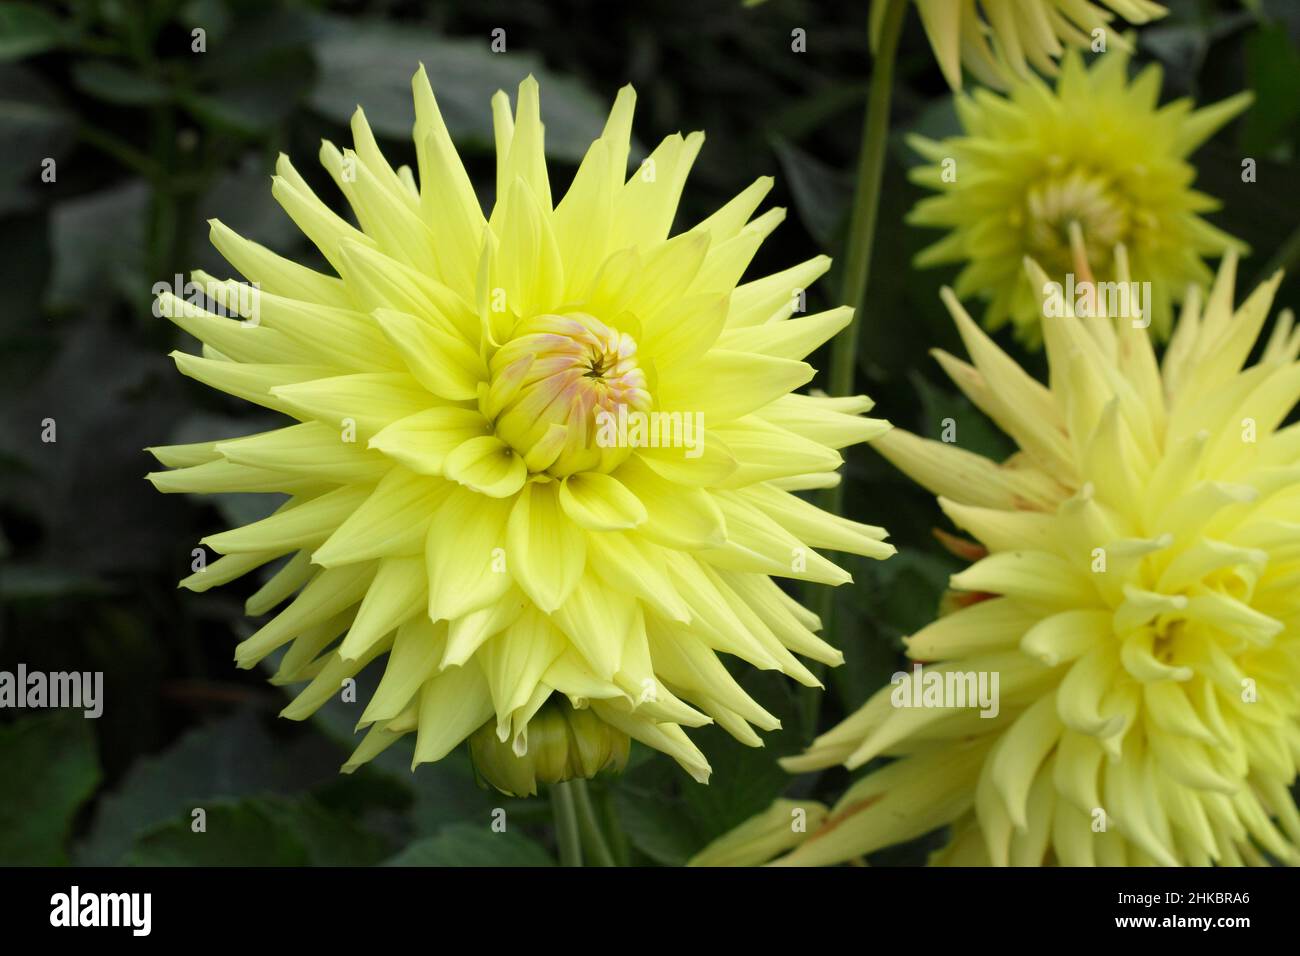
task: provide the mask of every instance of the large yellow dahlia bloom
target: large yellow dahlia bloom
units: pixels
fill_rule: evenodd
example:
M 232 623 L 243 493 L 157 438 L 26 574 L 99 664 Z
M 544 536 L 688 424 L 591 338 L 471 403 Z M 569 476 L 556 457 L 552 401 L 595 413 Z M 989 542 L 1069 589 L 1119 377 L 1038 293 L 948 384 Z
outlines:
M 1233 310 L 1234 256 L 1227 256 L 1206 303 L 1193 291 L 1159 367 L 1147 333 L 1128 320 L 1063 318 L 1044 323 L 1051 383 L 1040 385 L 994 344 L 944 290 L 972 363 L 939 351 L 936 357 L 963 392 L 1017 441 L 1020 450 L 1001 465 L 953 445 L 894 430 L 876 446 L 892 462 L 932 492 L 952 522 L 978 539 L 963 548 L 978 559 L 952 579 L 951 611 L 907 640 L 907 654 L 924 666 L 921 680 L 899 678 L 786 766 L 802 771 L 842 763 L 853 769 L 883 755 L 899 757 L 856 782 L 787 863 L 834 863 L 950 824 L 953 839 L 935 863 L 1121 865 L 1300 862 L 1300 816 L 1289 792 L 1300 758 L 1300 423 L 1282 427 L 1300 396 L 1300 332 L 1289 313 L 1281 315 L 1256 364 L 1243 368 L 1264 325 L 1280 273 Z M 998 677 L 993 707 L 959 706 L 981 675 Z
M 918 267 L 965 262 L 954 288 L 961 299 L 977 295 L 990 302 L 984 321 L 993 330 L 1011 319 L 1021 340 L 1036 346 L 1041 342 L 1042 302 L 1024 277 L 1023 257 L 1035 258 L 1054 280 L 1064 285 L 1082 242 L 1099 282 L 1116 279 L 1111 250 L 1121 243 L 1128 248 L 1134 276 L 1150 283 L 1150 299 L 1143 307 L 1159 339 L 1168 336 L 1173 306 L 1190 283 L 1208 285 L 1212 275 L 1201 259 L 1246 247 L 1197 215 L 1218 208 L 1216 200 L 1189 187 L 1196 173 L 1185 157 L 1250 103 L 1248 91 L 1196 111 L 1186 98 L 1157 107 L 1162 75 L 1159 65 L 1149 65 L 1131 84 L 1127 81 L 1128 54 L 1116 51 L 1098 58 L 1089 70 L 1075 51 L 1067 53 L 1055 92 L 1036 76 L 1017 81 L 1006 98 L 981 89 L 955 100 L 965 134 L 939 142 L 915 135 L 908 142 L 932 164 L 914 169 L 911 179 L 942 194 L 920 200 L 907 221 L 951 232 L 917 256 Z
M 678 199 L 703 134 L 671 135 L 627 178 L 634 91 L 625 87 L 561 202 L 551 201 L 536 81 L 522 82 L 514 115 L 504 92 L 493 98 L 497 156 L 496 203 L 485 220 L 422 69 L 414 79 L 419 184 L 409 168 L 390 168 L 359 109 L 352 122 L 353 151 L 325 143 L 319 156 L 352 206 L 359 228 L 328 209 L 282 155 L 271 191 L 337 274 L 314 272 L 212 223 L 213 244 L 258 290 L 196 274 L 223 307 L 241 306 L 242 323 L 164 294 L 161 311 L 204 343 L 203 355 L 174 354 L 184 375 L 293 418 L 297 423 L 255 436 L 152 449 L 169 470 L 149 477 L 167 492 L 277 491 L 291 496 L 271 517 L 203 539 L 222 558 L 182 583 L 201 591 L 286 556 L 288 560 L 247 603 L 251 615 L 291 602 L 238 646 L 236 660 L 246 668 L 288 644 L 274 681 L 309 683 L 283 713 L 304 719 L 370 662 L 383 656 L 382 679 L 358 720 L 369 732 L 346 767 L 355 767 L 414 731 L 416 763 L 438 760 L 472 734 L 479 770 L 513 794 L 622 763 L 630 736 L 670 755 L 700 781 L 710 766 L 682 729 L 715 721 L 752 746 L 778 721 L 743 692 L 719 659 L 722 652 L 813 686 L 818 681 L 791 651 L 831 665 L 842 655 L 814 634 L 820 622 L 773 583 L 772 575 L 835 585 L 850 577 L 811 547 L 884 557 L 883 530 L 828 516 L 793 493 L 836 482 L 840 447 L 879 435 L 888 425 L 858 416 L 871 402 L 790 394 L 814 375 L 803 358 L 848 323 L 850 309 L 796 316 L 806 287 L 829 267 L 825 256 L 738 286 L 759 244 L 784 216 L 780 209 L 749 219 L 772 182 L 762 178 L 699 225 L 669 237 Z
M 1115 12 L 1132 24 L 1142 24 L 1164 16 L 1168 10 L 1151 0 L 1100 0 L 1100 5 L 1086 0 L 978 0 L 914 0 L 922 22 L 944 77 L 953 90 L 961 90 L 963 65 L 982 83 L 1000 90 L 1031 73 L 1031 68 L 1052 76 L 1057 72 L 1056 61 L 1067 47 L 1092 48 L 1098 36 L 1124 50 L 1128 45 L 1124 37 L 1109 28 Z M 898 0 L 873 0 L 870 27 L 872 48 L 877 50 L 887 5 Z

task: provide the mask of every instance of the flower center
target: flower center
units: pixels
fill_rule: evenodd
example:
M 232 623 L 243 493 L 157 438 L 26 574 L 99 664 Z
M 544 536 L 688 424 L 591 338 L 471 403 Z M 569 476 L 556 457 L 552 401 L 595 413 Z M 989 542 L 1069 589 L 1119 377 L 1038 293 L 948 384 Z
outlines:
M 630 454 L 628 447 L 606 446 L 596 441 L 605 415 L 618 417 L 620 406 L 642 413 L 652 406 L 646 375 L 637 360 L 637 345 L 633 338 L 584 313 L 533 316 L 520 322 L 510 340 L 498 350 L 489 363 L 490 384 L 482 404 L 485 416 L 494 421 L 497 436 L 523 456 L 531 472 L 547 472 L 557 477 L 589 470 L 609 471 Z
M 1026 240 L 1030 254 L 1050 274 L 1061 275 L 1073 271 L 1069 232 L 1072 223 L 1079 223 L 1094 268 L 1099 274 L 1108 274 L 1112 250 L 1119 243 L 1126 242 L 1132 227 L 1132 206 L 1105 178 L 1076 168 L 1069 173 L 1052 175 L 1030 188 L 1025 198 L 1025 220 Z

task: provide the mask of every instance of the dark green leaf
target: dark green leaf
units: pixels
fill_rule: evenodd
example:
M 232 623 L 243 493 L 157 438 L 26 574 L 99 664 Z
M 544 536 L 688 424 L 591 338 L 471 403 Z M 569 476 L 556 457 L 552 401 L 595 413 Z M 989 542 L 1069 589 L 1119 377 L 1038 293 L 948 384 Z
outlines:
M 383 859 L 391 849 L 386 840 L 308 797 L 298 800 L 273 797 L 248 799 L 236 803 L 220 802 L 203 808 L 203 816 L 191 812 L 142 836 L 126 859 L 129 864 L 155 866 L 317 866 L 372 865 Z M 203 828 L 196 831 L 200 819 Z
M 70 27 L 47 10 L 33 3 L 19 2 L 0 3 L 0 61 L 13 60 L 47 51 L 63 45 L 74 35 Z
M 878 607 L 887 601 L 881 582 L 888 574 L 886 566 L 899 559 L 895 556 L 884 563 L 857 557 L 848 558 L 843 565 L 854 575 L 854 586 L 837 589 L 835 619 L 838 645 L 845 655 L 845 663 L 829 672 L 830 682 L 845 712 L 852 713 L 898 669 L 901 647 L 897 639 L 900 633 L 898 626 L 883 621 Z M 904 597 L 917 601 L 922 609 L 937 606 L 937 598 L 914 591 Z
M 931 553 L 915 548 L 905 547 L 887 561 L 879 562 L 876 588 L 872 598 L 872 606 L 881 621 L 895 638 L 913 634 L 934 620 L 941 598 L 951 575 L 960 568 L 956 559 Z
M 169 564 L 182 546 L 187 556 L 189 547 L 176 540 L 175 528 L 163 517 L 181 501 L 163 499 L 141 478 L 149 468 L 149 456 L 141 450 L 166 435 L 177 406 L 157 392 L 148 397 L 141 391 L 168 371 L 169 362 L 160 350 L 147 349 L 121 331 L 92 320 L 102 310 L 103 295 L 90 294 L 76 335 L 59 336 L 60 349 L 28 386 L 3 398 L 7 414 L 0 416 L 0 450 L 26 462 L 25 472 L 7 483 L 6 496 L 40 518 L 43 530 L 39 550 L 23 556 L 32 563 L 74 574 L 126 573 L 131 569 L 169 565 L 168 578 L 181 568 Z M 42 422 L 48 417 L 57 424 L 57 441 L 41 441 Z
M 28 718 L 0 728 L 0 860 L 0 865 L 57 865 L 67 863 L 65 847 L 75 813 L 94 791 L 101 776 L 90 722 L 79 713 L 58 713 L 44 716 Z
M 614 804 L 618 822 L 630 842 L 654 861 L 665 865 L 680 866 L 706 843 L 694 826 L 682 801 L 667 798 L 660 793 L 642 788 L 633 783 L 620 783 L 615 791 Z
M 486 822 L 482 825 L 454 824 L 445 828 L 437 835 L 412 844 L 384 863 L 389 866 L 541 867 L 555 865 L 553 858 L 542 846 L 529 838 L 512 831 L 496 832 Z
M 777 715 L 782 721 L 784 730 L 773 732 L 759 732 L 766 746 L 757 748 L 744 745 L 716 726 L 708 727 L 692 732 L 692 738 L 705 753 L 713 770 L 707 787 L 689 780 L 683 781 L 683 795 L 705 843 L 728 831 L 764 809 L 791 784 L 792 778 L 776 761 L 798 749 L 799 718 L 790 704 L 786 704 Z M 754 676 L 742 683 L 753 696 L 760 697 L 753 689 L 755 684 L 772 682 L 777 679 L 769 673 Z M 783 686 L 778 693 L 791 697 L 791 689 Z M 760 703 L 772 711 L 771 702 L 760 699 Z
M 571 78 L 549 73 L 533 54 L 492 53 L 487 36 L 476 40 L 452 40 L 381 22 L 326 18 L 322 20 L 324 35 L 313 45 L 321 76 L 311 96 L 311 105 L 325 117 L 346 125 L 360 103 L 368 120 L 378 136 L 409 139 L 414 120 L 410 80 L 423 62 L 445 121 L 453 137 L 488 146 L 493 142 L 489 103 L 495 91 L 504 90 L 513 95 L 518 83 L 530 73 L 540 81 L 547 154 L 576 162 L 603 128 L 607 106 Z
M 284 121 L 292 112 L 311 84 L 315 68 L 310 55 L 304 49 L 290 49 L 256 63 L 242 64 L 238 72 L 222 77 L 222 82 L 216 89 L 204 92 L 183 92 L 180 97 L 182 105 L 204 124 L 246 136 L 265 134 Z
M 333 781 L 339 762 L 333 748 L 286 746 L 271 739 L 253 712 L 241 712 L 190 732 L 164 753 L 140 759 L 118 788 L 99 802 L 89 839 L 77 851 L 78 862 L 88 865 L 112 865 L 118 863 L 137 835 L 160 822 L 182 815 L 219 798 L 241 797 L 246 795 L 293 792 L 321 781 Z
M 46 297 L 45 307 L 55 311 L 83 308 L 90 302 L 103 302 L 105 289 L 115 289 L 124 297 L 137 296 L 149 287 L 144 278 L 143 251 L 149 190 L 145 182 L 132 180 L 106 190 L 59 203 L 50 215 L 50 243 L 54 258 L 53 271 Z
M 157 866 L 304 866 L 311 862 L 309 850 L 300 835 L 282 825 L 282 820 L 261 801 L 247 801 L 235 804 L 215 804 L 205 808 L 204 832 L 193 832 L 194 821 L 192 817 L 166 824 L 140 838 L 125 860 L 130 865 Z
M 136 106 L 158 104 L 170 99 L 169 87 L 159 80 L 134 71 L 112 61 L 104 60 L 86 60 L 74 64 L 72 70 L 73 80 L 79 89 L 98 99 L 120 105 Z
M 110 591 L 100 579 L 61 568 L 32 565 L 8 565 L 0 579 L 0 601 L 42 600 L 56 598 L 106 594 Z
M 936 387 L 921 375 L 913 372 L 910 377 L 920 396 L 922 417 L 919 433 L 922 437 L 945 441 L 950 440 L 961 448 L 999 462 L 1005 459 L 1014 449 L 1009 439 L 980 411 L 963 395 Z
M 74 125 L 72 117 L 64 108 L 56 91 L 38 74 L 18 65 L 0 63 L 0 140 L 5 146 L 5 161 L 0 166 L 0 216 L 32 205 L 38 190 L 54 188 L 42 179 L 47 160 L 58 161 L 72 140 Z M 58 170 L 56 165 L 53 170 L 56 177 Z
M 260 801 L 266 813 L 279 824 L 280 829 L 296 836 L 306 850 L 308 863 L 315 866 L 366 866 L 375 865 L 389 856 L 393 849 L 388 840 L 366 829 L 355 820 L 326 808 L 313 797 L 296 801 L 273 799 Z M 213 834 L 210 826 L 208 835 Z
M 831 168 L 792 144 L 780 139 L 773 139 L 773 145 L 794 198 L 794 204 L 800 220 L 813 238 L 823 247 L 830 246 L 838 230 L 847 217 L 852 201 L 852 183 L 844 174 Z
M 409 746 L 396 745 L 384 754 L 391 755 L 394 764 L 384 764 L 396 780 L 415 794 L 410 817 L 415 830 L 418 834 L 434 834 L 445 824 L 451 822 L 488 823 L 494 809 L 503 808 L 512 821 L 540 814 L 545 817 L 549 809 L 543 801 L 514 799 L 480 785 L 475 778 L 471 762 L 463 747 L 459 748 L 436 763 L 420 765 L 411 771 Z
M 1246 45 L 1247 69 L 1251 87 L 1256 93 L 1256 101 L 1245 115 L 1242 143 L 1246 152 L 1261 155 L 1271 154 L 1293 129 L 1300 114 L 1300 52 L 1293 46 L 1284 29 L 1280 25 L 1262 24 L 1248 39 Z

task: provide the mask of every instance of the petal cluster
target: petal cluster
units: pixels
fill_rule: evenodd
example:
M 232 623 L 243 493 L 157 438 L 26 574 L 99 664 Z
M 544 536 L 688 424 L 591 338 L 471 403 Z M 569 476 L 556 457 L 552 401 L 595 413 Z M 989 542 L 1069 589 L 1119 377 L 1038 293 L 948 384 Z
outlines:
M 962 89 L 962 67 L 970 71 L 981 83 L 1000 90 L 1035 70 L 1051 76 L 1057 72 L 1056 62 L 1066 48 L 1090 48 L 1102 38 L 1126 49 L 1126 40 L 1108 28 L 1116 13 L 1132 24 L 1139 25 L 1164 16 L 1168 10 L 1151 0 L 1024 0 L 945 0 L 915 0 L 919 15 L 945 79 L 954 90 Z M 874 49 L 888 0 L 873 0 L 871 27 Z
M 1285 424 L 1300 398 L 1300 330 L 1284 312 L 1251 365 L 1281 273 L 1233 308 L 1235 256 L 1227 256 L 1207 300 L 1192 290 L 1164 358 L 1158 365 L 1148 332 L 1125 320 L 1066 317 L 1044 323 L 1050 378 L 1045 386 L 1025 372 L 989 339 L 944 290 L 971 361 L 938 351 L 937 358 L 957 385 L 1020 446 L 1001 465 L 953 445 L 894 430 L 876 445 L 886 457 L 933 493 L 954 524 L 974 538 L 962 550 L 978 560 L 952 579 L 951 611 L 909 638 L 906 651 L 930 677 L 998 675 L 999 700 L 991 715 L 948 697 L 917 707 L 888 686 L 787 766 L 799 770 L 897 757 L 851 787 L 823 824 L 786 862 L 833 863 L 949 825 L 953 839 L 936 861 L 958 864 L 1168 865 L 1300 862 L 1300 818 L 1290 792 L 1300 758 L 1300 424 Z
M 912 136 L 909 143 L 931 164 L 913 170 L 912 180 L 940 194 L 920 200 L 909 216 L 910 223 L 946 230 L 947 235 L 917 255 L 918 267 L 963 263 L 954 288 L 961 300 L 978 295 L 989 302 L 984 321 L 991 330 L 1011 321 L 1019 338 L 1033 347 L 1041 344 L 1042 303 L 1026 279 L 1021 263 L 1026 255 L 1036 260 L 1055 282 L 1065 284 L 1081 245 L 1089 251 L 1097 281 L 1115 281 L 1117 268 L 1110 251 L 1121 243 L 1128 249 L 1134 277 L 1150 283 L 1150 302 L 1144 306 L 1158 339 L 1168 336 L 1174 306 L 1190 283 L 1208 285 L 1212 277 L 1202 258 L 1246 247 L 1199 216 L 1219 208 L 1216 200 L 1191 188 L 1195 172 L 1186 157 L 1251 102 L 1248 91 L 1196 111 L 1186 98 L 1158 106 L 1162 75 L 1158 65 L 1147 66 L 1131 83 L 1127 78 L 1128 54 L 1117 49 L 1096 59 L 1089 69 L 1074 50 L 1066 54 L 1055 90 L 1035 76 L 1016 80 L 1005 97 L 981 89 L 955 100 L 964 134 L 941 141 Z
M 358 722 L 368 733 L 347 765 L 352 769 L 413 732 L 416 763 L 437 760 L 484 727 L 505 747 L 476 743 L 488 779 L 511 791 L 621 763 L 629 736 L 669 754 L 701 781 L 710 765 L 682 728 L 716 722 L 750 745 L 778 721 L 744 692 L 723 663 L 725 654 L 817 684 L 797 654 L 835 665 L 842 655 L 815 634 L 820 622 L 773 583 L 772 575 L 834 585 L 850 577 L 813 548 L 885 557 L 884 531 L 825 514 L 795 494 L 838 482 L 839 448 L 883 434 L 888 424 L 861 416 L 870 400 L 790 394 L 814 376 L 804 358 L 848 323 L 850 309 L 802 315 L 803 292 L 830 264 L 824 256 L 742 284 L 753 256 L 784 211 L 753 215 L 772 182 L 764 177 L 695 227 L 672 234 L 678 201 L 703 134 L 669 136 L 628 176 L 634 92 L 625 87 L 561 200 L 552 199 L 536 83 L 525 79 L 513 111 L 504 92 L 494 98 L 497 200 L 485 217 L 421 68 L 414 81 L 416 170 L 390 167 L 358 109 L 351 150 L 324 143 L 319 157 L 352 208 L 355 223 L 335 213 L 281 155 L 272 193 L 329 264 L 324 273 L 292 262 L 214 222 L 211 240 L 249 284 L 195 274 L 216 307 L 164 296 L 161 311 L 203 343 L 202 355 L 174 354 L 184 375 L 295 420 L 263 434 L 151 450 L 168 469 L 149 476 L 165 492 L 281 492 L 288 497 L 270 517 L 203 539 L 221 558 L 182 583 L 198 592 L 282 560 L 248 604 L 248 614 L 274 614 L 236 649 L 244 668 L 277 653 L 276 683 L 307 682 L 284 716 L 304 719 L 373 661 L 381 677 Z M 541 754 L 525 768 L 500 769 L 510 756 L 528 758 L 530 721 L 540 714 Z

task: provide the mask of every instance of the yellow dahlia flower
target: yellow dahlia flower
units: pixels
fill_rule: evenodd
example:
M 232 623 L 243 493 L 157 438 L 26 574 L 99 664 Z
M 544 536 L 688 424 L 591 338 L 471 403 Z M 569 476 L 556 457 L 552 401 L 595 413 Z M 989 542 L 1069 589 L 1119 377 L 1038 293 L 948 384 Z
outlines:
M 975 537 L 964 550 L 986 553 L 952 579 L 951 611 L 909 638 L 906 652 L 917 662 L 935 662 L 896 680 L 786 766 L 802 771 L 842 763 L 853 769 L 883 755 L 899 758 L 859 779 L 786 863 L 834 863 L 950 825 L 953 839 L 933 862 L 955 864 L 1174 865 L 1300 862 L 1300 816 L 1289 792 L 1300 757 L 1300 423 L 1281 427 L 1300 396 L 1300 333 L 1291 314 L 1281 315 L 1256 364 L 1244 367 L 1264 325 L 1280 273 L 1233 310 L 1235 256 L 1228 255 L 1206 302 L 1193 290 L 1159 367 L 1147 332 L 1126 320 L 1065 318 L 1044 323 L 1051 384 L 1035 381 L 980 331 L 949 291 L 944 293 L 972 363 L 939 351 L 936 357 L 963 392 L 1018 442 L 1019 451 L 1000 465 L 959 447 L 894 430 L 876 446 L 888 459 L 936 495 L 953 523 Z M 973 689 L 992 684 L 995 700 L 974 702 Z
M 1100 5 L 1086 0 L 979 0 L 915 0 L 926 34 L 945 78 L 953 90 L 961 90 L 963 65 L 983 84 L 1002 90 L 1019 78 L 1029 77 L 1032 68 L 1049 75 L 1056 74 L 1056 63 L 1066 46 L 1092 48 L 1098 31 L 1104 31 L 1105 42 L 1124 50 L 1129 46 L 1122 35 L 1108 28 L 1115 12 L 1132 24 L 1142 24 L 1164 16 L 1168 10 L 1151 0 L 1100 0 Z M 871 15 L 871 40 L 873 51 L 877 49 L 886 6 L 892 0 L 873 0 Z
M 814 686 L 818 681 L 793 653 L 835 665 L 842 655 L 814 634 L 820 622 L 773 583 L 773 575 L 834 585 L 850 577 L 811 547 L 884 557 L 884 531 L 822 513 L 793 492 L 835 483 L 841 447 L 879 435 L 888 425 L 859 416 L 870 401 L 789 394 L 814 375 L 802 358 L 849 323 L 850 309 L 795 316 L 805 288 L 828 268 L 825 256 L 738 286 L 761 241 L 783 218 L 780 209 L 749 219 L 772 182 L 759 180 L 699 225 L 670 237 L 677 202 L 703 134 L 670 136 L 627 178 L 634 91 L 625 87 L 561 201 L 551 201 L 536 81 L 523 81 L 513 115 L 504 92 L 493 99 L 497 155 L 496 204 L 484 218 L 422 69 L 414 79 L 418 173 L 386 163 L 360 109 L 353 118 L 354 150 L 323 144 L 320 157 L 351 205 L 358 226 L 332 212 L 282 155 L 271 191 L 337 274 L 314 272 L 212 223 L 213 245 L 256 287 L 194 275 L 233 319 L 163 294 L 159 310 L 204 343 L 203 355 L 174 354 L 181 373 L 297 420 L 265 434 L 151 450 L 169 470 L 148 476 L 166 492 L 283 492 L 290 497 L 271 517 L 202 539 L 223 557 L 181 583 L 200 592 L 283 557 L 288 560 L 247 603 L 256 616 L 293 600 L 236 648 L 243 668 L 284 647 L 275 682 L 309 682 L 283 715 L 305 719 L 371 661 L 382 657 L 382 679 L 359 719 L 370 730 L 345 768 L 356 768 L 407 733 L 416 733 L 414 764 L 437 760 L 473 734 L 480 772 L 509 793 L 622 764 L 631 737 L 669 754 L 700 781 L 710 766 L 682 729 L 716 721 L 747 744 L 778 722 L 739 687 L 719 658 L 724 653 Z
M 956 100 L 965 135 L 938 142 L 914 135 L 909 143 L 932 164 L 913 170 L 913 180 L 942 194 L 919 201 L 907 221 L 951 232 L 917 256 L 918 267 L 965 262 L 954 288 L 962 300 L 976 294 L 990 302 L 984 321 L 993 330 L 1011 319 L 1021 340 L 1036 347 L 1041 341 L 1042 302 L 1024 278 L 1023 257 L 1035 258 L 1055 281 L 1065 285 L 1080 244 L 1087 248 L 1098 281 L 1114 281 L 1116 268 L 1109 251 L 1121 243 L 1128 248 L 1134 276 L 1150 283 L 1150 300 L 1142 305 L 1160 340 L 1168 336 L 1173 305 L 1190 283 L 1208 285 L 1212 275 L 1201 259 L 1246 247 L 1197 215 L 1219 207 L 1214 199 L 1189 187 L 1196 173 L 1185 157 L 1250 103 L 1248 91 L 1194 112 L 1186 98 L 1157 108 L 1162 73 L 1157 64 L 1145 68 L 1130 85 L 1125 76 L 1129 55 L 1115 51 L 1097 59 L 1089 70 L 1074 51 L 1067 54 L 1055 93 L 1036 77 L 1016 82 L 1006 98 L 981 90 Z

